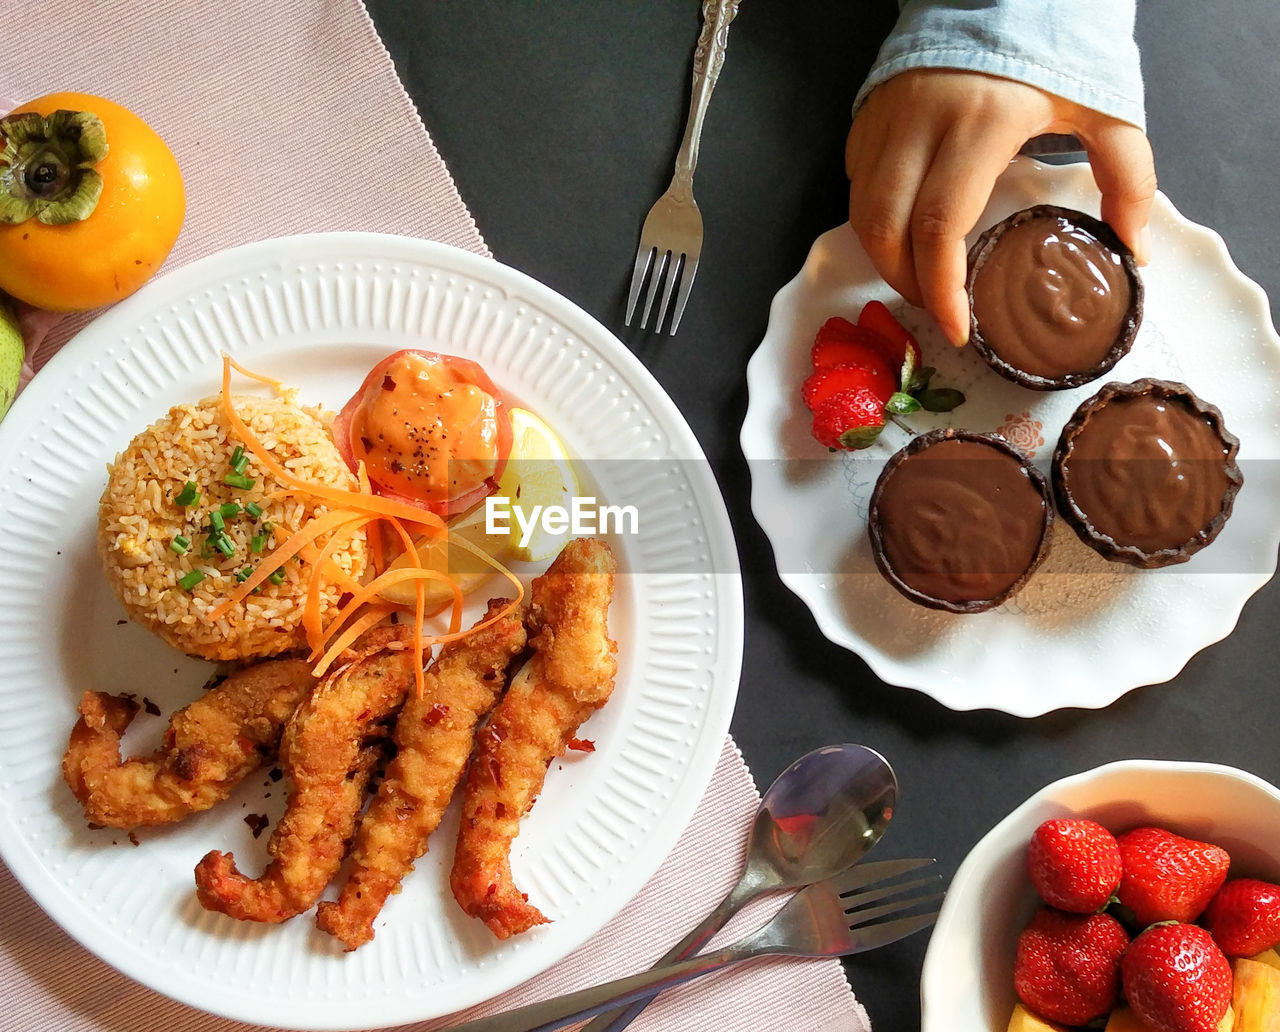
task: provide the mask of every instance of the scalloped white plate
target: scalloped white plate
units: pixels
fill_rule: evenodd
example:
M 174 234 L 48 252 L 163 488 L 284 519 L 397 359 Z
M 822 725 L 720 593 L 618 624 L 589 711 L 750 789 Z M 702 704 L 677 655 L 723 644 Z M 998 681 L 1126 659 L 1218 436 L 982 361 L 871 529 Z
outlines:
M 809 436 L 809 415 L 798 397 L 815 331 L 832 314 L 855 318 L 864 302 L 876 296 L 891 306 L 921 343 L 927 364 L 938 366 L 937 384 L 961 387 L 969 400 L 949 416 L 912 415 L 908 420 L 919 430 L 950 423 L 978 430 L 1000 430 L 1046 468 L 1063 423 L 1102 383 L 1043 395 L 1006 382 L 967 349 L 950 348 L 925 312 L 904 305 L 878 277 L 847 223 L 817 239 L 801 272 L 774 298 L 767 333 L 748 366 L 750 400 L 740 439 L 752 473 L 752 509 L 771 542 L 781 578 L 809 607 L 825 636 L 859 654 L 885 682 L 920 690 L 954 710 L 989 708 L 1031 717 L 1062 707 L 1103 708 L 1134 687 L 1172 679 L 1195 653 L 1232 632 L 1243 605 L 1274 573 L 1280 528 L 1275 501 L 1280 491 L 1280 347 L 1263 290 L 1239 273 L 1218 234 L 1187 220 L 1160 194 L 1151 217 L 1153 261 L 1142 273 L 1146 288 L 1145 317 L 1133 349 L 1106 378 L 1125 381 L 1153 375 L 1182 381 L 1224 412 L 1227 427 L 1241 439 L 1240 460 L 1246 481 L 1221 537 L 1183 566 L 1143 572 L 1101 560 L 1059 519 L 1048 559 L 1019 595 L 995 611 L 964 617 L 912 605 L 889 586 L 874 568 L 865 530 L 868 498 L 884 461 L 909 438 L 892 425 L 871 450 L 832 455 Z M 1016 160 L 1000 180 L 974 236 L 1009 213 L 1035 203 L 1055 203 L 1098 214 L 1099 196 L 1088 165 L 1048 166 L 1024 158 Z
M 544 970 L 590 938 L 640 890 L 673 846 L 704 792 L 727 734 L 740 672 L 743 620 L 735 544 L 718 489 L 693 435 L 661 387 L 613 335 L 566 299 L 511 268 L 446 246 L 406 238 L 361 234 L 324 234 L 261 242 L 207 258 L 160 279 L 95 321 L 49 363 L 0 425 L 0 672 L 0 854 L 34 898 L 68 933 L 120 971 L 177 1000 L 238 1020 L 306 1029 L 368 1028 L 436 1017 L 478 1003 Z M 218 392 L 222 350 L 301 389 L 301 402 L 339 407 L 381 357 L 403 347 L 423 347 L 477 358 L 504 389 L 552 423 L 610 504 L 638 506 L 639 533 L 613 537 L 622 570 L 610 624 L 620 649 L 616 695 L 582 732 L 597 748 L 553 764 L 545 791 L 524 824 L 513 855 L 516 880 L 553 922 L 503 944 L 457 909 L 446 886 L 456 814 L 435 833 L 431 850 L 382 912 L 373 942 L 347 955 L 305 915 L 274 928 L 244 924 L 202 910 L 194 898 L 192 867 L 211 848 L 233 848 L 246 871 L 261 869 L 268 835 L 253 839 L 244 816 L 279 813 L 284 789 L 264 774 L 250 778 L 230 801 L 169 829 L 138 832 L 136 848 L 123 833 L 89 829 L 60 776 L 60 760 L 82 690 L 134 691 L 169 712 L 197 693 L 211 667 L 180 655 L 126 619 L 99 569 L 94 547 L 97 502 L 110 458 L 171 405 Z M 126 747 L 153 748 L 165 721 L 142 716 Z

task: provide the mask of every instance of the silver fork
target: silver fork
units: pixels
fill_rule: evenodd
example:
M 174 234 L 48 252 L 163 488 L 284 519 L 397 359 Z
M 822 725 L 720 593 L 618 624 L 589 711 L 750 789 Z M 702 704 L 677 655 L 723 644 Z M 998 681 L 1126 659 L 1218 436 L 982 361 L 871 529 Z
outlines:
M 694 54 L 691 104 L 684 134 L 676 159 L 673 176 L 667 191 L 657 200 L 648 213 L 642 227 L 627 304 L 625 325 L 630 325 L 645 278 L 653 266 L 640 326 L 645 329 L 660 282 L 664 284 L 653 332 L 660 332 L 675 288 L 679 284 L 670 322 L 670 335 L 675 333 L 686 305 L 697 270 L 703 238 L 702 218 L 691 189 L 704 117 L 724 60 L 729 25 L 737 13 L 740 0 L 703 0 L 703 26 Z
M 880 902 L 911 890 L 941 883 L 938 874 L 857 891 L 935 862 L 928 858 L 858 865 L 836 877 L 801 890 L 765 925 L 728 947 L 593 987 L 456 1026 L 452 1032 L 545 1032 L 616 1007 L 646 998 L 731 964 L 756 957 L 773 954 L 806 957 L 834 957 L 855 954 L 886 945 L 931 925 L 937 916 L 937 909 L 889 920 L 882 919 L 940 900 L 944 893 L 916 894 L 888 902 Z

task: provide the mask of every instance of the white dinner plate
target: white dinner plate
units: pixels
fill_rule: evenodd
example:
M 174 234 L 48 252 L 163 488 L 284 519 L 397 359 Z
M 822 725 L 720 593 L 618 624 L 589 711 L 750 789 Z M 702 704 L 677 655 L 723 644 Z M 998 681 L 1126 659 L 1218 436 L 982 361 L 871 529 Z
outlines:
M 774 298 L 766 335 L 747 367 L 750 400 L 740 439 L 751 469 L 753 511 L 771 541 L 780 577 L 809 607 L 824 635 L 858 654 L 885 682 L 921 690 L 954 710 L 990 708 L 1028 717 L 1064 707 L 1103 708 L 1134 687 L 1172 679 L 1196 652 L 1232 632 L 1244 602 L 1274 574 L 1280 534 L 1280 347 L 1264 292 L 1235 268 L 1219 235 L 1186 219 L 1160 194 L 1151 215 L 1152 262 L 1141 271 L 1146 290 L 1145 317 L 1132 350 L 1103 380 L 1073 390 L 1043 393 L 1023 389 L 992 372 L 970 348 L 953 349 L 924 312 L 906 305 L 881 281 L 847 223 L 817 239 L 801 272 Z M 798 388 L 810 370 L 809 353 L 816 331 L 830 315 L 853 319 L 872 297 L 886 302 L 920 341 L 926 364 L 938 367 L 935 384 L 960 387 L 968 400 L 950 415 L 906 417 L 918 431 L 947 424 L 1003 433 L 1046 469 L 1061 429 L 1077 405 L 1105 383 L 1154 376 L 1181 381 L 1224 412 L 1226 425 L 1241 441 L 1239 457 L 1246 481 L 1221 537 L 1186 564 L 1150 572 L 1108 562 L 1083 545 L 1063 520 L 1057 520 L 1047 561 L 1019 594 L 995 611 L 957 616 L 914 605 L 888 586 L 874 566 L 866 532 L 868 498 L 885 460 L 910 439 L 906 431 L 890 425 L 870 450 L 833 455 L 812 439 Z M 1012 212 L 1039 202 L 1062 205 L 1098 215 L 1099 196 L 1088 165 L 1050 166 L 1018 158 L 999 181 L 973 237 Z
M 653 378 L 611 333 L 566 299 L 511 268 L 443 245 L 373 234 L 325 234 L 266 241 L 218 254 L 167 275 L 99 318 L 54 356 L 0 426 L 0 854 L 31 895 L 71 935 L 120 971 L 173 998 L 235 1020 L 304 1029 L 366 1028 L 431 1018 L 483 1001 L 551 966 L 605 925 L 656 871 L 697 806 L 721 752 L 737 692 L 743 634 L 741 586 L 731 529 L 715 481 L 687 424 Z M 609 504 L 637 506 L 637 530 L 611 537 L 622 569 L 610 620 L 620 659 L 616 693 L 581 732 L 596 748 L 553 763 L 543 794 L 524 823 L 512 857 L 517 883 L 553 921 L 502 944 L 454 905 L 446 883 L 457 813 L 452 810 L 424 857 L 376 922 L 374 941 L 348 955 L 305 914 L 281 926 L 257 926 L 203 911 L 195 899 L 192 868 L 209 849 L 233 849 L 243 870 L 260 871 L 269 835 L 253 838 L 245 816 L 280 814 L 285 786 L 262 771 L 216 809 L 168 828 L 125 833 L 90 829 L 60 775 L 60 762 L 82 690 L 131 691 L 168 713 L 193 697 L 213 668 L 179 654 L 124 617 L 95 555 L 96 506 L 112 456 L 172 405 L 218 393 L 222 352 L 300 389 L 299 402 L 339 408 L 379 358 L 405 346 L 431 349 L 478 359 L 504 391 L 551 423 Z M 157 745 L 165 720 L 141 715 L 125 742 L 129 752 Z

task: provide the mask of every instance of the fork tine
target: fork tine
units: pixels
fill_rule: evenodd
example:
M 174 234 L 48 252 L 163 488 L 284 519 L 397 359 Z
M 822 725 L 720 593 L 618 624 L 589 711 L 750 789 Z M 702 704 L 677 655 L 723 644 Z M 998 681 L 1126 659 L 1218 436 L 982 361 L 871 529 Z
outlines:
M 925 904 L 935 902 L 943 898 L 944 893 L 935 893 L 901 900 L 875 907 L 855 910 L 846 914 L 846 925 L 851 929 L 876 921 L 880 918 L 884 917 Z
M 694 257 L 691 261 L 686 254 L 681 280 L 671 321 L 669 333 L 673 335 L 675 334 L 689 297 L 698 266 L 698 258 Z
M 674 287 L 683 274 L 685 256 L 672 250 L 661 300 L 659 306 L 658 312 L 653 328 L 654 332 L 660 332 L 664 320 L 667 316 Z
M 938 910 L 925 914 L 908 917 L 874 926 L 867 929 L 860 930 L 856 933 L 857 941 L 856 946 L 846 955 L 868 951 L 894 942 L 933 924 L 938 915 Z
M 655 251 L 654 247 L 641 244 L 637 251 L 629 293 L 625 317 L 624 325 L 630 326 L 644 280 L 654 256 Z
M 912 858 L 907 859 L 858 864 L 830 880 L 830 884 L 835 892 L 842 896 L 869 885 L 892 878 L 935 863 L 935 858 Z
M 937 885 L 940 881 L 940 875 L 932 875 L 924 878 L 891 885 L 858 893 L 850 896 L 842 894 L 841 901 L 847 915 L 863 906 L 908 890 L 928 885 Z
M 668 251 L 658 251 L 652 270 L 650 281 L 640 325 L 641 329 L 647 328 L 648 320 L 659 285 L 668 273 L 672 254 Z

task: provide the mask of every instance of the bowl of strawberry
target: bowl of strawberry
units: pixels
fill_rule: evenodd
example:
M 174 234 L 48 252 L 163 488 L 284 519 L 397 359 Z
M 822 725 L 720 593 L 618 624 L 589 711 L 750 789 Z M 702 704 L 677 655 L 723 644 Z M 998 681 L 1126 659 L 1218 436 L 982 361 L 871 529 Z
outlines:
M 923 1032 L 1046 1032 L 1082 1028 L 1119 1032 L 1258 1032 L 1280 1028 L 1280 799 L 1280 790 L 1243 770 L 1207 763 L 1134 760 L 1110 764 L 1051 784 L 1021 805 L 979 841 L 956 872 L 929 944 L 921 982 Z

